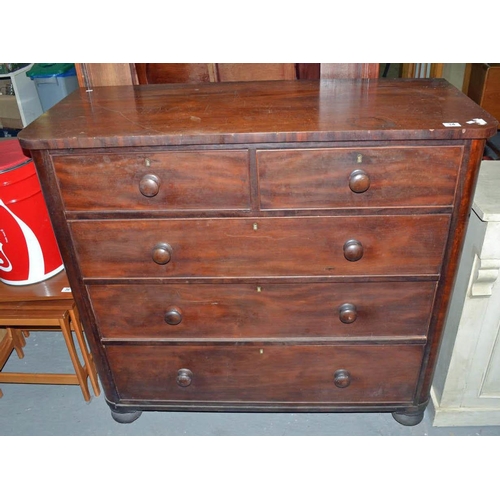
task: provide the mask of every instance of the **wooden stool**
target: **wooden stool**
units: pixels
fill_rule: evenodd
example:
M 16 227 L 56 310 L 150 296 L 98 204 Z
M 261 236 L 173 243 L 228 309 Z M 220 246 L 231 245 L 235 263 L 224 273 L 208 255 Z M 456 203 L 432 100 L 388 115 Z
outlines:
M 74 374 L 28 373 L 12 373 L 6 372 L 0 373 L 0 382 L 17 383 L 79 385 L 86 401 L 90 401 L 90 394 L 87 382 L 88 378 L 97 397 L 100 393 L 97 374 L 92 356 L 85 341 L 78 312 L 71 293 L 62 291 L 69 286 L 64 272 L 46 281 L 33 285 L 17 287 L 0 284 L 0 325 L 7 326 L 7 336 L 16 340 L 16 345 L 25 343 L 24 336 L 29 336 L 29 331 L 61 330 L 74 368 Z M 83 365 L 80 361 L 73 338 L 73 330 L 77 340 L 83 360 Z

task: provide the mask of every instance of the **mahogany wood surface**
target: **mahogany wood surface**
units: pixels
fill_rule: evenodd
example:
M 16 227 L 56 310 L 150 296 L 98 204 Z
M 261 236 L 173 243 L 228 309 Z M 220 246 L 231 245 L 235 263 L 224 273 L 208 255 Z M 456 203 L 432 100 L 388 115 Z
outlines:
M 450 219 L 447 215 L 425 215 L 421 216 L 392 216 L 312 217 L 289 218 L 189 219 L 74 221 L 69 223 L 76 253 L 79 259 L 83 278 L 134 278 L 203 277 L 304 276 L 434 275 L 439 273 Z M 355 262 L 348 261 L 344 254 L 344 244 L 355 237 L 363 246 L 363 257 Z M 168 244 L 173 252 L 167 263 L 158 265 L 153 259 L 154 247 L 160 243 Z
M 74 156 L 54 157 L 54 164 L 62 189 L 65 204 L 68 211 L 143 210 L 171 210 L 250 209 L 250 187 L 248 163 L 248 151 L 242 151 L 219 151 L 148 153 L 139 155 L 105 154 L 86 156 Z M 148 175 L 154 175 L 157 179 L 158 190 L 147 195 L 141 192 L 141 181 Z
M 422 148 L 410 147 L 311 149 L 257 151 L 257 165 L 259 173 L 259 185 L 261 208 L 266 209 L 295 208 L 324 208 L 349 207 L 452 205 L 458 169 L 461 163 L 462 147 L 443 146 Z M 350 184 L 350 175 L 359 169 L 369 178 L 368 184 L 360 188 L 360 193 L 354 192 L 355 186 Z
M 342 80 L 308 80 L 265 82 L 230 82 L 217 84 L 98 87 L 87 93 L 85 89 L 77 90 L 24 129 L 19 136 L 22 146 L 27 149 L 186 145 L 305 141 L 450 139 L 482 139 L 490 136 L 496 128 L 496 120 L 444 80 L 417 79 L 413 80 L 346 79 Z M 483 119 L 487 124 L 467 123 L 475 118 Z M 447 127 L 442 123 L 459 123 L 460 127 Z
M 312 402 L 377 403 L 411 403 L 418 376 L 418 371 L 422 358 L 423 345 L 345 346 L 220 346 L 193 346 L 145 347 L 133 345 L 117 346 L 109 345 L 107 350 L 120 398 L 125 400 L 190 401 L 267 402 L 292 402 L 296 404 Z M 337 387 L 334 382 L 334 373 L 339 369 L 346 369 L 352 377 L 350 385 L 344 389 Z M 192 371 L 192 382 L 185 387 L 177 383 L 178 371 L 183 369 Z
M 186 340 L 238 338 L 266 339 L 281 338 L 341 338 L 369 340 L 376 338 L 397 338 L 425 339 L 434 297 L 436 282 L 397 282 L 393 283 L 361 283 L 355 286 L 349 283 L 253 284 L 227 284 L 113 285 L 90 285 L 89 292 L 92 304 L 98 318 L 101 335 L 104 339 L 169 340 Z M 340 317 L 341 307 L 347 303 L 353 304 L 357 312 L 351 324 L 343 323 Z M 165 314 L 174 308 L 181 313 L 181 321 L 173 326 L 165 321 Z
M 444 80 L 394 80 L 357 79 L 161 85 L 98 88 L 74 93 L 19 133 L 21 144 L 33 156 L 73 291 L 111 410 L 119 413 L 149 409 L 214 409 L 312 411 L 339 410 L 394 411 L 399 422 L 415 425 L 423 415 L 460 254 L 485 140 L 496 132 L 497 121 Z
M 297 78 L 300 79 L 316 79 L 316 80 L 320 78 L 321 64 L 319 63 L 297 63 Z
M 375 63 L 333 63 L 329 64 L 311 63 L 133 63 L 130 68 L 130 75 L 123 73 L 123 68 L 119 65 L 101 64 L 103 72 L 102 78 L 98 73 L 98 65 L 77 64 L 77 74 L 84 73 L 88 66 L 92 66 L 93 74 L 93 80 L 101 84 L 106 84 L 111 78 L 109 66 L 117 66 L 116 70 L 115 85 L 127 83 L 136 76 L 139 84 L 193 83 L 208 82 L 241 81 L 311 79 L 319 79 L 320 75 L 330 78 L 378 78 L 379 65 Z M 82 77 L 80 86 L 85 86 Z
M 153 84 L 215 82 L 217 78 L 216 68 L 214 63 L 135 63 L 134 65 L 136 70 L 139 84 Z
M 139 84 L 193 83 L 210 82 L 277 80 L 294 80 L 299 77 L 296 63 L 134 63 L 137 74 Z M 301 72 L 307 71 L 309 64 Z

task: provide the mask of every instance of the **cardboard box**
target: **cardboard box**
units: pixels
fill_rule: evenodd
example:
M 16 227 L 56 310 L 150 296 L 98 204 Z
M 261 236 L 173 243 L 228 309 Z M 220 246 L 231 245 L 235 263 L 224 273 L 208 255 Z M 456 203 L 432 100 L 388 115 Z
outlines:
M 5 128 L 22 129 L 23 127 L 22 121 L 19 109 L 17 103 L 16 96 L 6 95 L 0 95 L 0 124 L 1 128 Z

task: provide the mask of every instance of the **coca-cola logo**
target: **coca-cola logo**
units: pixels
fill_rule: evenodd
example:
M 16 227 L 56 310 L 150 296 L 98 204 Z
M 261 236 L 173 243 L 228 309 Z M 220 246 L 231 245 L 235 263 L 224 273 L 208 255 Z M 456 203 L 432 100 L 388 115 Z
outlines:
M 27 279 L 34 280 L 44 275 L 44 262 L 42 250 L 39 242 L 36 236 L 29 226 L 13 213 L 5 203 L 0 198 L 0 208 L 4 210 L 15 222 L 22 233 L 28 251 L 29 259 L 29 275 Z M 0 265 L 0 271 L 9 272 L 12 270 L 12 266 L 3 249 L 3 244 L 0 255 L 1 262 Z M 4 237 L 6 236 L 4 231 L 2 230 Z M 7 238 L 5 238 L 4 242 L 8 242 Z
M 13 285 L 24 285 L 39 282 L 49 278 L 64 268 L 62 263 L 54 236 L 48 229 L 48 214 L 43 202 L 43 198 L 39 190 L 35 197 L 24 198 L 14 197 L 8 193 L 9 204 L 0 197 L 0 281 Z
M 10 272 L 13 268 L 11 263 L 8 258 L 3 249 L 3 243 L 0 242 L 0 270 L 7 272 Z

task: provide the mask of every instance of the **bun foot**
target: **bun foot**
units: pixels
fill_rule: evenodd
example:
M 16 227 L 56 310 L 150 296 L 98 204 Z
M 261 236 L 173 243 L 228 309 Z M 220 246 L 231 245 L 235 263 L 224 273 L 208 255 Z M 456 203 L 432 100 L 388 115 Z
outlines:
M 140 417 L 142 413 L 141 411 L 121 412 L 111 410 L 111 415 L 114 420 L 119 423 L 124 424 L 132 423 Z
M 410 410 L 393 412 L 392 415 L 395 420 L 399 423 L 406 426 L 414 426 L 418 424 L 423 420 L 425 409 L 425 407 L 416 410 L 412 409 Z

